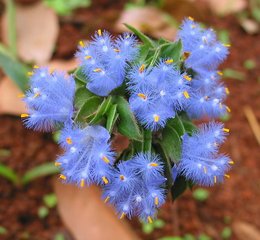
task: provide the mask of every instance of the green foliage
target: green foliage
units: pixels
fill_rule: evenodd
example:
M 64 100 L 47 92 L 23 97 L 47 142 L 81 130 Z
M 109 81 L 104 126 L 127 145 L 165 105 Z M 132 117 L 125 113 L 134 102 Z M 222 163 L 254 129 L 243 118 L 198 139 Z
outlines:
M 201 188 L 197 188 L 199 189 L 194 190 L 193 194 L 193 198 L 198 201 L 203 202 L 207 200 L 209 196 L 209 192 L 205 189 Z
M 213 239 L 205 234 L 201 234 L 200 236 L 199 234 L 198 240 L 210 240 Z
M 238 80 L 243 81 L 245 80 L 245 76 L 243 72 L 239 72 L 239 71 L 228 68 L 227 68 L 223 70 L 223 76 L 226 78 L 230 78 Z
M 151 223 L 142 222 L 142 231 L 146 234 L 150 234 L 156 229 L 160 229 L 164 227 L 165 226 L 165 222 L 164 221 L 160 219 L 157 219 L 155 220 Z
M 188 184 L 185 178 L 181 176 L 180 176 L 175 180 L 174 184 L 171 189 L 171 195 L 173 200 L 176 200 L 187 188 Z
M 49 213 L 49 209 L 47 207 L 43 206 L 41 206 L 40 208 L 39 206 L 38 213 L 38 217 L 41 219 L 43 219 L 47 217 Z
M 5 227 L 1 226 L 0 227 L 0 235 L 4 235 L 7 234 L 7 229 Z
M 58 233 L 54 236 L 54 240 L 65 240 L 66 239 L 64 235 L 62 233 Z
M 226 240 L 230 239 L 232 235 L 232 231 L 230 227 L 226 227 L 222 230 L 221 235 L 222 239 Z
M 229 33 L 227 30 L 223 29 L 221 30 L 219 30 L 218 33 L 219 40 L 224 44 L 230 44 L 230 40 Z
M 55 194 L 53 193 L 45 195 L 44 194 L 43 200 L 45 204 L 48 208 L 52 208 L 56 206 L 57 204 L 57 198 Z
M 69 15 L 73 12 L 72 11 L 78 8 L 86 7 L 90 6 L 91 2 L 91 0 L 44 0 L 44 3 L 48 5 L 50 7 L 54 9 L 57 14 L 62 15 Z
M 255 61 L 251 59 L 246 59 L 248 60 L 244 61 L 244 64 L 243 64 L 246 69 L 251 70 L 255 68 L 256 66 L 256 65 Z
M 18 179 L 19 179 L 17 174 L 10 168 L 0 163 L 0 176 L 1 176 L 12 182 L 13 184 L 17 184 L 18 183 Z

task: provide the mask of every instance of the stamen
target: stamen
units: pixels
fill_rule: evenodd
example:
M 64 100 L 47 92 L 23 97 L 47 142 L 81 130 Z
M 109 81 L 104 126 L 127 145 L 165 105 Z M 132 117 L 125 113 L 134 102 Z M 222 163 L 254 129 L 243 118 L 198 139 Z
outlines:
M 225 90 L 226 94 L 230 94 L 230 92 L 228 88 L 226 86 Z
M 137 93 L 138 97 L 142 98 L 144 100 L 148 99 L 147 98 L 147 96 L 146 95 L 142 93 L 138 93 L 138 95 Z
M 109 201 L 110 197 L 108 196 L 107 196 L 104 201 L 104 203 L 107 203 Z
M 156 206 L 159 204 L 159 200 L 158 197 L 155 197 L 154 202 Z
M 84 57 L 86 60 L 93 58 L 89 55 L 88 55 Z
M 203 169 L 205 174 L 207 174 L 207 169 L 204 165 Z
M 186 99 L 190 98 L 189 93 L 186 91 L 184 91 L 183 94 L 184 95 Z
M 169 59 L 165 61 L 166 64 L 170 64 L 174 62 L 174 60 L 173 59 Z
M 83 41 L 79 41 L 79 45 L 82 47 L 86 46 L 85 45 Z
M 57 167 L 61 165 L 61 164 L 62 163 L 56 162 L 53 164 Z
M 124 181 L 125 178 L 124 175 L 121 175 L 119 176 L 120 180 Z
M 112 49 L 116 52 L 120 52 L 120 49 L 114 48 L 116 49 Z
M 222 110 L 223 106 L 222 103 L 219 103 L 219 106 Z
M 102 72 L 102 69 L 101 68 L 97 68 L 92 71 L 96 72 Z
M 69 137 L 67 137 L 66 140 L 67 144 L 71 145 L 72 143 L 72 139 Z
M 104 184 L 108 184 L 109 181 L 108 180 L 104 175 L 102 178 L 102 179 L 104 183 Z
M 38 69 L 40 67 L 36 65 L 33 66 L 34 69 Z
M 230 129 L 226 128 L 221 129 L 225 132 L 229 133 L 230 131 Z
M 106 163 L 109 163 L 110 161 L 106 156 L 102 156 L 102 160 Z
M 191 81 L 193 79 L 187 75 L 184 76 L 184 77 L 187 81 Z
M 98 29 L 98 35 L 101 36 L 102 34 L 102 33 L 101 29 Z
M 231 47 L 231 45 L 229 44 L 223 44 L 223 46 L 227 47 Z
M 38 92 L 36 92 L 33 97 L 34 98 L 36 98 L 40 96 L 40 93 Z
M 227 111 L 230 112 L 231 112 L 231 110 L 227 105 L 226 107 Z
M 126 214 L 123 212 L 122 213 L 120 217 L 120 219 L 123 219 L 124 218 Z
M 153 221 L 151 217 L 149 216 L 148 215 L 147 220 L 150 224 L 154 222 Z
M 66 176 L 62 174 L 61 173 L 59 177 L 64 180 L 66 180 Z
M 25 96 L 25 94 L 18 94 L 17 97 L 20 98 L 24 98 Z
M 184 52 L 183 55 L 184 60 L 185 60 L 190 56 L 190 52 Z M 195 27 L 195 26 L 194 25 L 194 27 Z
M 145 66 L 146 65 L 142 64 L 139 69 L 139 72 L 142 73 L 144 71 L 145 67 Z
M 29 114 L 23 113 L 25 114 L 21 114 L 21 118 L 24 118 L 29 117 Z
M 192 29 L 196 28 L 196 25 L 192 24 L 191 27 Z
M 220 76 L 223 76 L 223 72 L 219 71 L 216 73 Z
M 81 179 L 80 186 L 83 187 L 84 187 L 85 183 L 84 179 Z
M 190 16 L 187 18 L 192 21 L 195 21 L 193 20 L 195 19 Z
M 154 122 L 158 122 L 160 120 L 160 116 L 156 114 L 153 115 Z
M 214 181 L 215 185 L 217 181 L 217 178 L 218 177 L 214 176 Z
M 28 72 L 27 75 L 29 76 L 33 76 L 34 74 L 34 72 Z
M 156 167 L 158 166 L 158 163 L 155 163 L 153 162 L 149 164 L 149 166 Z
M 229 179 L 230 177 L 230 175 L 226 174 L 224 176 Z
M 233 165 L 234 163 L 234 161 L 229 161 L 229 164 Z

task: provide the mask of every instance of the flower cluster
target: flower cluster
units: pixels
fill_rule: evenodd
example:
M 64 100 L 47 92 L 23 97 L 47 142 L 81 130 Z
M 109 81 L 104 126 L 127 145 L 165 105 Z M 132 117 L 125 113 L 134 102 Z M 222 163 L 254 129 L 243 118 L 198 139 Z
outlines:
M 219 64 L 224 61 L 228 54 L 228 45 L 224 45 L 217 41 L 215 32 L 211 29 L 203 29 L 191 18 L 185 19 L 178 34 L 178 38 L 182 40 L 185 59 L 185 67 L 191 69 L 196 73 L 191 83 L 191 96 L 189 104 L 186 110 L 187 114 L 192 118 L 199 119 L 199 118 L 208 117 L 215 118 L 224 115 L 231 110 L 226 106 L 223 103 L 229 91 L 220 81 L 221 72 L 217 70 Z
M 75 54 L 79 60 L 84 74 L 88 80 L 87 84 L 87 88 L 92 92 L 100 96 L 106 96 L 114 89 L 118 87 L 122 84 L 125 79 L 126 68 L 127 68 L 129 62 L 133 61 L 136 57 L 138 53 L 137 42 L 134 36 L 130 34 L 124 34 L 120 36 L 114 41 L 112 41 L 112 38 L 108 32 L 102 32 L 99 30 L 94 36 L 93 41 L 88 43 L 80 42 L 79 51 Z
M 182 111 L 187 104 L 187 100 L 189 97 L 188 88 L 188 84 L 190 77 L 184 73 L 182 75 L 174 64 L 172 59 L 168 59 L 166 60 L 162 60 L 154 67 L 149 67 L 146 69 L 144 64 L 134 67 L 129 73 L 129 91 L 131 95 L 129 100 L 130 106 L 138 119 L 145 127 L 152 130 L 156 130 L 165 126 L 166 123 L 169 118 L 174 118 L 177 111 Z
M 229 130 L 229 129 L 223 127 L 223 124 L 212 122 L 211 123 L 202 125 L 196 133 L 195 131 L 191 137 L 186 133 L 183 137 L 182 154 L 180 162 L 177 166 L 177 170 L 178 174 L 183 175 L 188 179 L 192 180 L 196 184 L 204 186 L 209 186 L 213 185 L 218 182 L 222 182 L 225 177 L 229 178 L 229 175 L 225 174 L 229 170 L 230 166 L 233 162 L 227 156 L 218 154 L 219 148 L 224 141 Z
M 26 104 L 28 108 L 28 114 L 22 114 L 21 117 L 24 118 L 25 125 L 29 128 L 37 130 L 45 131 L 49 131 L 53 130 L 56 125 L 62 123 L 69 123 L 72 119 L 74 109 L 73 104 L 75 89 L 75 83 L 73 77 L 64 75 L 65 73 L 56 71 L 52 73 L 49 72 L 48 68 L 38 68 L 36 65 L 34 71 L 29 73 L 31 76 L 30 84 L 30 88 L 23 97 L 23 99 Z

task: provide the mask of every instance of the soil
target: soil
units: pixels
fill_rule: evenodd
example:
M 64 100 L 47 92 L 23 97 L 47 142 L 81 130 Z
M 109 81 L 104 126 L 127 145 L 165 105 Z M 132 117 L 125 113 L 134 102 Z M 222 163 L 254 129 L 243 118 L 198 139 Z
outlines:
M 259 36 L 246 34 L 240 27 L 234 15 L 223 18 L 206 15 L 205 9 L 198 11 L 198 19 L 212 26 L 216 29 L 228 29 L 232 44 L 230 57 L 221 68 L 231 68 L 243 72 L 246 76 L 244 81 L 224 79 L 230 90 L 230 95 L 226 104 L 232 109 L 231 118 L 226 123 L 226 127 L 231 128 L 231 133 L 222 150 L 229 154 L 235 163 L 230 173 L 231 177 L 224 184 L 208 189 L 210 196 L 204 203 L 195 201 L 192 197 L 192 193 L 188 191 L 173 204 L 169 201 L 163 206 L 159 213 L 159 218 L 164 220 L 166 224 L 163 228 L 154 230 L 151 234 L 147 235 L 142 232 L 140 223 L 136 220 L 130 222 L 141 238 L 141 239 L 154 240 L 167 235 L 183 235 L 190 233 L 197 236 L 202 233 L 209 235 L 214 239 L 221 239 L 220 234 L 224 227 L 234 227 L 238 221 L 244 221 L 260 229 L 260 212 L 260 173 L 259 146 L 245 116 L 244 107 L 250 106 L 258 120 L 260 119 L 260 84 L 257 79 L 259 75 L 259 69 L 247 70 L 243 67 L 244 60 L 253 59 L 259 67 L 260 58 Z M 8 231 L 5 239 L 52 239 L 54 235 L 60 232 L 65 233 L 67 239 L 72 239 L 62 223 L 55 208 L 51 210 L 49 215 L 44 219 L 39 219 L 37 212 L 39 207 L 43 205 L 42 199 L 44 195 L 52 192 L 51 177 L 45 177 L 34 181 L 25 187 L 14 186 L 5 179 L 0 178 L 0 225 L 5 227 Z M 0 158 L 1 162 L 12 168 L 21 175 L 31 168 L 45 162 L 53 161 L 58 153 L 58 149 L 50 135 L 33 132 L 24 128 L 19 118 L 8 116 L 0 116 L 0 149 L 10 150 L 10 156 Z M 96 2 L 90 8 L 76 11 L 72 17 L 62 18 L 60 22 L 61 27 L 57 47 L 54 54 L 54 58 L 61 59 L 71 58 L 79 40 L 91 34 L 98 28 L 107 29 L 114 33 L 113 25 L 123 7 L 124 1 L 101 0 Z M 237 235 L 233 233 L 231 239 L 240 239 Z M 174 13 L 175 9 L 167 8 L 170 13 Z M 18 2 L 33 2 L 28 0 L 21 0 Z

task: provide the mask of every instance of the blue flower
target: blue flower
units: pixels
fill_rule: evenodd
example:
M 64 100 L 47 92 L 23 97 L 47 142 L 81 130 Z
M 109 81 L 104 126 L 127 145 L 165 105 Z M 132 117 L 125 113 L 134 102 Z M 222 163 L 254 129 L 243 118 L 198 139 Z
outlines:
M 104 128 L 100 126 L 89 126 L 83 129 L 80 129 L 76 127 L 68 127 L 62 131 L 61 136 L 60 142 L 61 146 L 65 146 L 65 153 L 56 160 L 56 165 L 61 166 L 62 172 L 61 178 L 65 179 L 69 183 L 74 183 L 80 186 L 89 185 L 94 183 L 100 185 L 104 184 L 108 184 L 110 180 L 113 173 L 112 166 L 115 160 L 115 153 L 111 149 L 109 141 L 110 137 L 108 131 Z
M 154 130 L 164 127 L 168 119 L 175 117 L 176 112 L 184 109 L 187 104 L 189 96 L 188 90 L 189 90 L 188 82 L 191 80 L 189 76 L 185 74 L 181 74 L 172 63 L 172 59 L 161 59 L 155 67 L 149 67 L 146 69 L 144 64 L 138 67 L 131 68 L 128 78 L 129 78 L 128 87 L 130 94 L 129 102 L 132 110 L 142 125 L 149 129 Z
M 151 222 L 156 213 L 156 209 L 162 205 L 165 201 L 165 194 L 164 185 L 165 179 L 163 176 L 163 166 L 158 156 L 148 153 L 139 153 L 131 159 L 127 161 L 119 163 L 117 166 L 117 170 L 115 170 L 113 179 L 108 185 L 104 186 L 104 192 L 103 196 L 106 202 L 108 202 L 115 206 L 120 218 L 126 216 L 130 218 L 133 216 L 137 216 L 146 221 Z
M 224 141 L 227 134 L 230 131 L 222 126 L 224 125 L 213 122 L 201 126 L 199 131 L 194 132 L 192 136 L 184 135 L 183 138 L 182 154 L 181 159 L 177 166 L 178 174 L 183 175 L 188 179 L 192 180 L 194 183 L 205 186 L 210 186 L 223 181 L 225 177 L 229 178 L 229 175 L 225 174 L 229 170 L 230 166 L 233 162 L 226 156 L 218 153 L 220 145 Z
M 101 32 L 101 30 L 98 30 L 93 39 L 94 40 L 87 44 L 81 42 L 79 49 L 76 55 L 80 61 L 80 64 L 85 75 L 87 80 L 87 88 L 94 93 L 100 96 L 106 96 L 114 89 L 118 87 L 122 84 L 125 79 L 126 71 L 127 66 L 128 68 L 128 63 L 133 61 L 138 54 L 137 42 L 134 36 L 130 34 L 126 33 L 120 36 L 114 41 L 108 32 Z
M 28 109 L 28 114 L 22 114 L 21 117 L 24 118 L 25 125 L 29 128 L 32 128 L 36 130 L 48 131 L 52 131 L 57 124 L 65 123 L 70 122 L 73 115 L 73 104 L 75 89 L 75 84 L 74 80 L 71 76 L 67 76 L 62 72 L 57 72 L 49 73 L 48 68 L 37 68 L 30 74 L 32 75 L 30 80 L 31 88 L 27 91 L 25 96 L 23 100 L 26 104 Z

